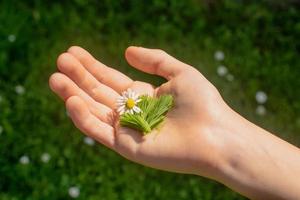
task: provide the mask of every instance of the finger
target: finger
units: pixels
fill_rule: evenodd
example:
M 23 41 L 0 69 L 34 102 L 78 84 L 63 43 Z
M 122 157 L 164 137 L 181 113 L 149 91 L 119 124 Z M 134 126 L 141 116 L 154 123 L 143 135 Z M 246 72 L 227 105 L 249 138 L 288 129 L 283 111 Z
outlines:
M 64 53 L 59 56 L 57 61 L 58 69 L 69 77 L 81 88 L 88 94 L 97 101 L 102 103 L 112 108 L 114 108 L 115 104 L 115 101 L 119 95 L 118 93 L 109 87 L 101 83 L 82 66 L 81 64 L 72 54 L 68 53 Z
M 138 69 L 151 74 L 155 74 L 163 77 L 169 80 L 174 77 L 182 71 L 190 67 L 186 64 L 185 64 L 169 55 L 165 52 L 161 50 L 157 49 L 150 49 L 139 47 L 134 47 L 132 46 L 126 49 L 125 56 L 129 64 Z
M 74 46 L 70 48 L 69 47 L 68 52 L 78 59 L 85 68 L 100 82 L 112 88 L 119 93 L 120 93 L 130 87 L 133 83 L 133 82 L 129 77 L 118 71 L 112 68 L 108 67 L 95 59 L 92 55 L 82 48 L 80 47 Z
M 66 106 L 72 120 L 77 128 L 78 128 L 83 132 L 89 136 L 93 138 L 99 142 L 110 148 L 114 147 L 114 128 L 106 123 L 105 123 L 94 116 L 89 110 L 87 106 L 83 100 L 79 97 L 77 96 L 73 96 L 69 98 L 68 98 L 66 102 Z
M 70 79 L 65 75 L 61 73 L 55 73 L 50 77 L 49 82 L 50 88 L 60 97 L 65 101 L 70 97 L 73 96 L 78 96 L 85 101 L 90 111 L 101 120 L 111 124 L 113 123 L 112 116 L 113 110 L 108 107 L 102 104 L 95 101 L 88 95 L 82 90 Z

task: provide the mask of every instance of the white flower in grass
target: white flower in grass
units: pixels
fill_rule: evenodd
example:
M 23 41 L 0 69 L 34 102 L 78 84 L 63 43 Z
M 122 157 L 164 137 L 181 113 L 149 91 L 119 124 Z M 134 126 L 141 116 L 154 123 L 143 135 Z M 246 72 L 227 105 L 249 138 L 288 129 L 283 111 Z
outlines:
M 221 66 L 218 66 L 217 70 L 217 74 L 222 77 L 226 75 L 228 72 L 227 66 L 226 68 L 224 65 L 219 65 Z
M 25 92 L 25 88 L 21 85 L 17 85 L 15 88 L 15 92 L 20 95 L 24 94 Z
M 80 194 L 80 189 L 78 187 L 74 186 L 72 187 L 70 187 L 68 191 L 68 192 L 70 196 L 70 197 L 74 198 L 78 198 Z
M 226 77 L 227 80 L 231 82 L 232 81 L 234 80 L 234 76 L 231 74 L 227 74 Z
M 24 154 L 21 158 L 20 156 L 19 162 L 24 165 L 26 165 L 30 163 L 29 157 L 25 155 Z
M 118 106 L 117 110 L 119 113 L 121 115 L 125 113 L 131 113 L 129 114 L 139 113 L 143 111 L 137 106 L 137 103 L 141 101 L 138 94 L 137 94 L 133 91 L 131 89 L 127 89 L 129 90 L 123 92 L 121 96 L 117 99 L 117 106 Z
M 259 104 L 264 104 L 266 102 L 268 98 L 266 93 L 262 91 L 257 91 L 255 96 L 256 100 Z
M 89 137 L 84 137 L 84 143 L 90 146 L 93 146 L 95 143 L 94 139 L 93 139 Z
M 215 52 L 214 56 L 215 60 L 219 61 L 223 61 L 225 57 L 224 52 L 219 50 Z
M 266 108 L 262 105 L 258 105 L 256 109 L 256 114 L 262 116 L 266 114 Z
M 12 43 L 16 40 L 16 36 L 12 34 L 10 34 L 7 39 L 8 39 L 8 41 Z
M 41 156 L 41 161 L 45 163 L 48 163 L 50 161 L 51 157 L 49 153 L 43 153 Z

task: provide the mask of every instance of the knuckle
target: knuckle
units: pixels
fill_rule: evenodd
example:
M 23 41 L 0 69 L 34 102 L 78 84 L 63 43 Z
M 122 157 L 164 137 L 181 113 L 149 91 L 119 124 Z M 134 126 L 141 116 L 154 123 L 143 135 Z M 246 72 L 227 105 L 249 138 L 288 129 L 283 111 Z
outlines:
M 155 50 L 157 53 L 158 54 L 162 56 L 168 55 L 167 54 L 164 50 L 160 49 L 155 49 Z
M 160 68 L 164 66 L 166 62 L 167 57 L 167 53 L 164 51 L 160 49 L 156 49 L 157 55 L 157 57 L 154 63 L 153 64 L 155 68 L 155 73 L 158 74 L 159 74 L 160 69 L 161 70 Z
M 156 49 L 158 58 L 158 61 L 161 63 L 163 63 L 169 55 L 163 50 L 159 49 Z

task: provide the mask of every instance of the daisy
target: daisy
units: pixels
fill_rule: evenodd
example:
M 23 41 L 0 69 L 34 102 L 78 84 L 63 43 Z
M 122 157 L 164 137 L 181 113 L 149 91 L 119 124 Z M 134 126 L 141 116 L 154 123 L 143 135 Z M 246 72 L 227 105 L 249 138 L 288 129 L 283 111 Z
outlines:
M 262 104 L 266 103 L 266 102 L 268 98 L 267 94 L 263 91 L 257 91 L 255 96 L 257 103 Z
M 231 82 L 232 81 L 234 80 L 234 76 L 231 74 L 227 74 L 226 77 L 227 80 Z
M 90 146 L 93 146 L 95 143 L 94 139 L 93 139 L 89 137 L 85 137 L 84 139 L 84 143 Z
M 266 113 L 267 112 L 265 107 L 262 105 L 258 105 L 256 109 L 256 113 L 257 115 L 264 116 Z
M 45 163 L 48 163 L 50 161 L 51 157 L 49 153 L 43 153 L 41 156 L 41 161 Z
M 222 65 L 220 65 L 219 67 L 218 65 L 217 72 L 220 77 L 221 77 L 225 76 L 228 72 L 228 70 L 226 66 Z
M 28 156 L 26 155 L 22 155 L 24 156 L 20 157 L 19 162 L 24 165 L 26 165 L 30 163 L 30 160 Z
M 218 51 L 215 52 L 214 57 L 216 61 L 223 61 L 225 57 L 225 55 L 223 51 L 218 50 Z
M 10 34 L 8 37 L 8 41 L 12 43 L 15 42 L 16 38 L 17 37 L 13 34 Z
M 80 194 L 80 190 L 77 186 L 73 186 L 69 188 L 68 191 L 70 197 L 74 198 L 78 198 Z
M 141 101 L 138 94 L 137 94 L 129 88 L 129 89 L 126 90 L 128 91 L 124 91 L 121 96 L 117 99 L 117 105 L 118 107 L 117 112 L 121 115 L 125 113 L 131 113 L 129 114 L 139 113 L 143 111 L 137 106 L 137 103 Z
M 20 95 L 23 95 L 25 93 L 25 89 L 22 85 L 19 85 L 15 86 L 15 92 Z

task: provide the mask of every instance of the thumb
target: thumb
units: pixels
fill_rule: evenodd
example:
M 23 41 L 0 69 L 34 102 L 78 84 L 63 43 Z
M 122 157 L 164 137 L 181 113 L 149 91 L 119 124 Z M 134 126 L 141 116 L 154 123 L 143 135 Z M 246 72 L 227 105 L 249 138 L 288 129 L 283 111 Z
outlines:
M 176 59 L 168 54 L 164 51 L 159 49 L 151 49 L 140 47 L 139 47 L 132 46 L 127 48 L 125 52 L 125 56 L 129 64 L 138 69 L 147 73 L 154 74 L 161 76 L 169 80 L 176 76 L 180 73 L 186 69 L 190 67 L 190 66 Z

